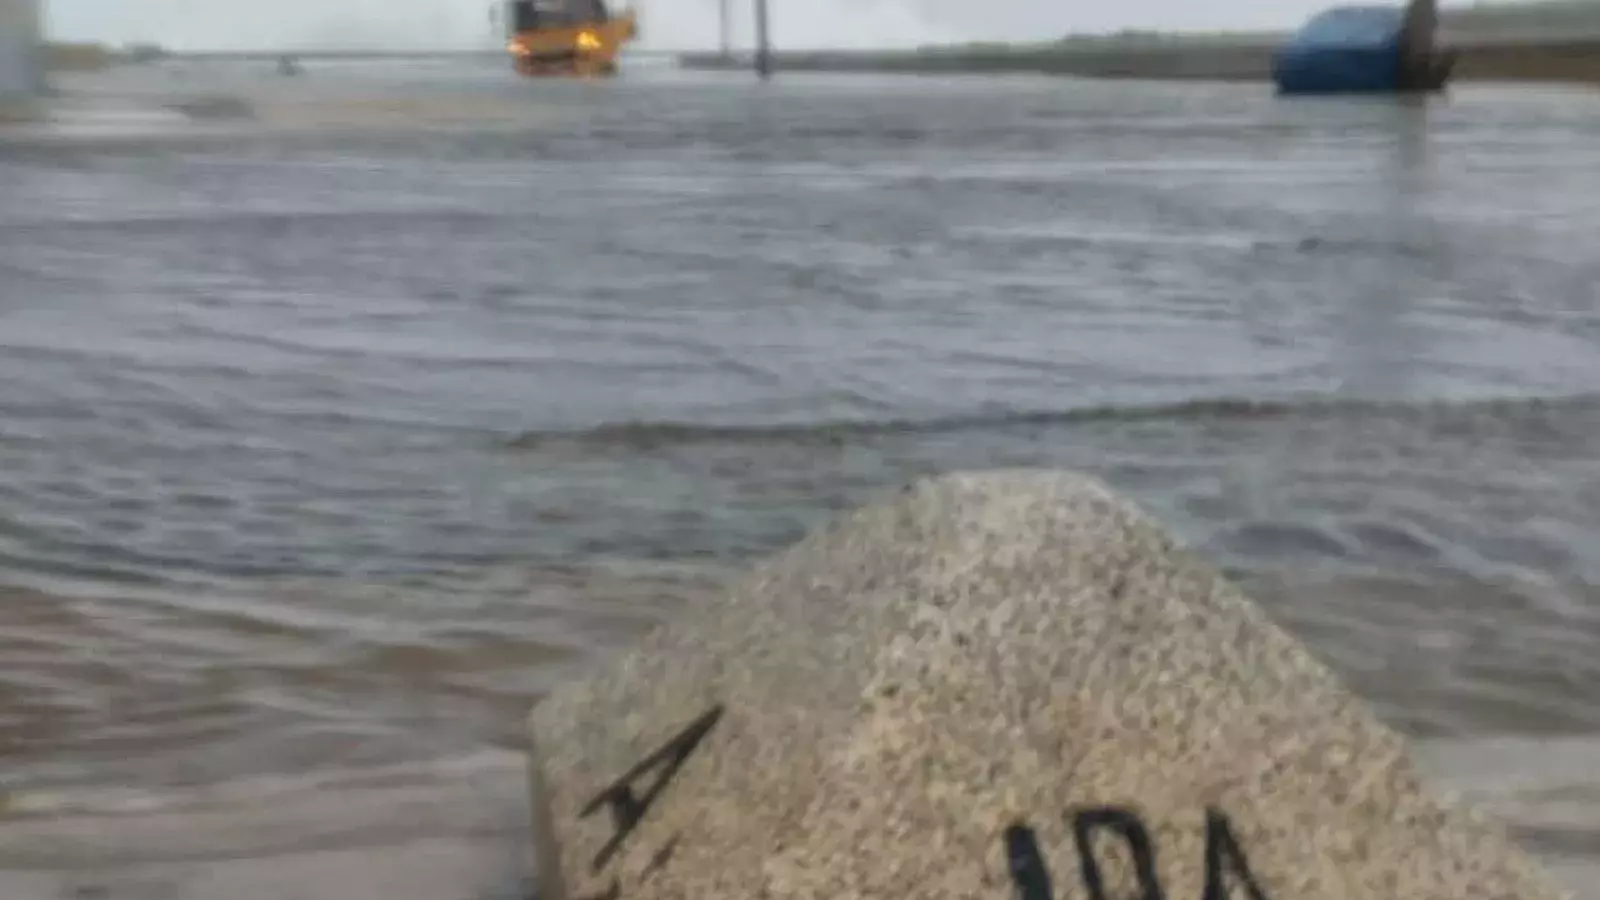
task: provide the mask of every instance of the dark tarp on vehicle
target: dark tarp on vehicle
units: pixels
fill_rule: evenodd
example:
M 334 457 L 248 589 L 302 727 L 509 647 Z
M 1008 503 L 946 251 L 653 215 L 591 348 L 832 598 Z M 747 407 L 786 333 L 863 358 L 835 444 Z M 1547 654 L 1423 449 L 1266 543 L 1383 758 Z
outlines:
M 1323 93 L 1397 90 L 1401 80 L 1401 63 L 1406 17 L 1404 8 L 1381 6 L 1345 6 L 1327 10 L 1313 17 L 1275 54 L 1274 78 L 1280 91 L 1288 93 Z

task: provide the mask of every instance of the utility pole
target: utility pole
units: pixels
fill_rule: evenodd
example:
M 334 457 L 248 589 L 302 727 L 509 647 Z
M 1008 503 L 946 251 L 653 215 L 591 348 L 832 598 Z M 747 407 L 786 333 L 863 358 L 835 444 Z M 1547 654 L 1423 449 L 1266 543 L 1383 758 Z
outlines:
M 730 0 L 719 0 L 720 48 L 721 55 L 724 61 L 732 60 L 731 33 L 731 13 Z
M 768 9 L 768 0 L 754 0 L 755 5 L 756 45 L 755 63 L 756 71 L 761 79 L 765 80 L 771 78 L 772 66 L 769 32 Z
M 1438 63 L 1438 54 L 1436 45 L 1437 19 L 1437 0 L 1412 0 L 1406 8 L 1402 37 L 1402 52 L 1401 75 L 1405 88 L 1412 90 L 1429 86 L 1432 74 Z

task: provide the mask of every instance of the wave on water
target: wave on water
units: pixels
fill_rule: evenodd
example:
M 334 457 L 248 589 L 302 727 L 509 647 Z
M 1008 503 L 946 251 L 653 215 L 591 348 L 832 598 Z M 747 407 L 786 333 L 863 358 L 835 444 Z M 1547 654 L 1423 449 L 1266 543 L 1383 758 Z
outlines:
M 25 230 L 34 236 L 46 229 L 60 229 L 76 235 L 98 232 L 110 232 L 117 235 L 183 233 L 243 225 L 280 230 L 296 227 L 327 227 L 352 230 L 391 227 L 396 216 L 424 217 L 441 225 L 464 227 L 497 222 L 505 216 L 499 213 L 478 209 L 422 205 L 401 199 L 382 206 L 365 209 L 292 209 L 235 207 L 224 210 L 209 210 L 187 213 L 108 215 L 98 213 L 91 217 L 22 218 L 0 221 L 0 232 Z M 257 204 L 269 208 L 271 198 L 262 198 Z M 28 211 L 18 210 L 17 214 L 26 215 Z
M 54 797 L 20 798 L 20 806 L 0 813 L 0 896 L 19 899 L 51 897 L 162 898 L 168 900 L 312 896 L 367 900 L 524 897 L 532 868 L 522 761 L 516 753 L 482 753 L 437 763 L 269 782 L 253 779 L 162 795 L 89 788 Z
M 247 779 L 145 797 L 116 789 L 86 788 L 56 797 L 16 797 L 0 821 L 0 890 L 17 897 L 84 895 L 84 884 L 117 884 L 116 897 L 131 883 L 161 882 L 164 896 L 176 900 L 215 896 L 218 886 L 234 897 L 284 896 L 286 892 L 362 898 L 509 897 L 528 882 L 534 863 L 526 829 L 525 768 L 519 753 L 486 751 L 425 763 L 280 779 Z M 1600 797 L 1591 764 L 1597 749 L 1593 736 L 1548 740 L 1504 738 L 1418 742 L 1416 759 L 1435 786 L 1495 816 L 1581 900 L 1597 900 L 1600 872 L 1591 860 L 1600 835 Z
M 1600 742 L 1592 735 L 1543 738 L 1509 736 L 1420 742 L 1415 746 L 1418 762 L 1436 786 L 1472 805 L 1488 811 L 1506 823 L 1517 841 L 1545 862 L 1560 881 L 1575 892 L 1575 900 L 1596 900 L 1600 895 L 1600 782 L 1594 762 L 1600 755 Z
M 1102 405 L 1053 410 L 1004 410 L 928 418 L 846 419 L 797 423 L 753 424 L 723 424 L 674 421 L 639 421 L 607 423 L 583 429 L 526 431 L 507 439 L 509 449 L 536 450 L 565 446 L 640 450 L 700 444 L 836 444 L 894 436 L 918 436 L 1106 423 L 1179 422 L 1223 422 L 1295 419 L 1433 418 L 1455 422 L 1473 419 L 1526 424 L 1600 412 L 1600 392 L 1551 397 L 1507 397 L 1460 400 L 1393 401 L 1333 396 L 1273 399 L 1211 398 L 1144 405 Z

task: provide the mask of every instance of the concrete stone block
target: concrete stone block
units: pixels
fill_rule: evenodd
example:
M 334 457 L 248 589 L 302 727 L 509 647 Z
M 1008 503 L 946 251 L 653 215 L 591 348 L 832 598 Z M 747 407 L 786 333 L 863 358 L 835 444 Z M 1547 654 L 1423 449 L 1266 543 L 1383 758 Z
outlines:
M 948 898 L 1140 900 L 1553 900 L 1563 893 L 1493 822 L 1427 788 L 1404 743 L 1256 605 L 1129 503 L 1094 480 L 1068 473 L 999 472 L 941 477 L 845 517 L 758 568 L 727 596 L 649 634 L 628 655 L 550 694 L 529 719 L 543 900 L 944 900 Z

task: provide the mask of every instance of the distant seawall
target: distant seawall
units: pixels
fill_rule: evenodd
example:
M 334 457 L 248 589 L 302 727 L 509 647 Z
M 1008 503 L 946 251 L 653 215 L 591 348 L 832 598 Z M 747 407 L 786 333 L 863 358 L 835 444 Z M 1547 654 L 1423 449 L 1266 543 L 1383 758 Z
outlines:
M 1122 42 L 1116 40 L 1069 42 L 1041 47 L 988 46 L 935 48 L 901 51 L 829 51 L 777 53 L 774 62 L 779 70 L 837 72 L 890 72 L 928 74 L 1042 74 L 1083 77 L 1182 80 L 1269 81 L 1272 56 L 1278 42 L 1270 35 L 1224 41 L 1185 40 Z M 1501 80 L 1600 83 L 1600 36 L 1568 40 L 1444 41 L 1460 50 L 1454 80 Z M 748 60 L 709 53 L 680 55 L 680 66 L 691 69 L 711 70 L 749 67 Z
M 930 74 L 1043 74 L 1087 77 L 1231 80 L 1258 80 L 1268 78 L 1272 48 L 1256 46 L 1174 47 L 1082 49 L 1051 48 L 981 49 L 946 48 L 905 51 L 827 51 L 774 53 L 774 64 L 778 70 L 840 72 L 888 72 Z M 681 66 L 692 69 L 731 69 L 748 67 L 748 60 L 723 58 L 718 54 L 688 54 L 679 58 Z

